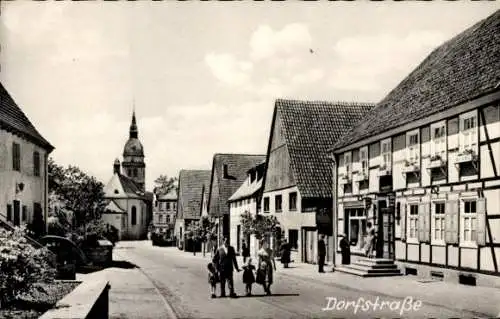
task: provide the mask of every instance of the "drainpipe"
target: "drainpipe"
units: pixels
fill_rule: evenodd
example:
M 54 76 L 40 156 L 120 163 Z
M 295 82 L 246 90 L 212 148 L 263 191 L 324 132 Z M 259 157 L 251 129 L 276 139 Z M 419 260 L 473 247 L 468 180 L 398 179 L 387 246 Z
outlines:
M 44 195 L 43 219 L 44 217 L 45 234 L 48 234 L 48 196 L 49 192 L 48 187 L 48 152 L 45 152 L 44 157 L 44 192 L 43 197 Z
M 337 187 L 337 164 L 335 159 L 335 155 L 331 152 L 330 158 L 332 162 L 332 224 L 333 228 L 332 232 L 333 240 L 333 244 L 332 267 L 332 272 L 335 272 L 336 262 L 337 247 L 338 241 L 337 228 L 338 224 L 337 215 L 337 196 L 338 192 Z

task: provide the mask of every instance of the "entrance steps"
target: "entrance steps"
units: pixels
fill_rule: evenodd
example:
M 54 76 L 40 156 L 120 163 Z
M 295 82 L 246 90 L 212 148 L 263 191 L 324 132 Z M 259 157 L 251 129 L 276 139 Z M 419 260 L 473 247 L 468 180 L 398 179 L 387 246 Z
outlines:
M 363 277 L 374 277 L 397 276 L 402 275 L 401 271 L 398 268 L 394 261 L 389 259 L 369 258 L 361 258 L 348 265 L 342 265 L 334 268 L 336 270 L 342 272 L 351 274 Z

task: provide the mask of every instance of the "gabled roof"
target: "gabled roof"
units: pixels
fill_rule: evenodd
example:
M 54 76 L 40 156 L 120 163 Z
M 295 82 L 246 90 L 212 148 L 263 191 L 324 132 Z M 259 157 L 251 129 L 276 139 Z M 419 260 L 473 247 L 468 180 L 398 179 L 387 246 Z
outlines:
M 255 181 L 251 183 L 249 183 L 249 177 L 247 177 L 247 178 L 231 197 L 227 200 L 230 202 L 236 201 L 240 199 L 243 199 L 251 197 L 255 194 L 261 189 L 262 185 L 262 178 L 257 181 Z
M 120 182 L 124 190 L 127 194 L 131 194 L 144 197 L 145 195 L 142 191 L 141 189 L 133 180 L 126 176 L 121 174 L 118 174 Z
M 50 152 L 55 148 L 44 138 L 43 138 L 20 108 L 15 102 L 1 82 L 0 83 L 0 127 L 6 130 L 12 131 L 18 134 Z
M 119 206 L 115 201 L 111 200 L 110 201 L 106 206 L 104 210 L 106 214 L 106 212 L 117 213 L 125 213 L 126 211 Z
M 231 196 L 241 185 L 247 177 L 248 170 L 265 160 L 265 155 L 237 154 L 215 154 L 213 158 L 213 162 L 211 175 L 208 207 L 209 207 L 209 215 L 221 215 L 229 213 L 228 200 Z M 228 174 L 227 178 L 224 178 L 223 166 L 227 164 Z M 217 191 L 217 195 L 213 193 Z
M 178 198 L 177 192 L 175 189 L 170 192 L 166 194 L 162 194 L 157 196 L 157 200 L 177 200 Z
M 177 217 L 187 219 L 196 219 L 200 217 L 201 213 L 202 197 L 202 193 L 204 185 L 209 185 L 210 179 L 211 171 L 207 170 L 181 170 L 179 174 L 179 192 L 177 212 Z
M 493 92 L 500 91 L 500 10 L 454 37 L 437 48 L 412 72 L 394 89 L 359 123 L 335 145 L 333 149 L 338 149 L 360 141 L 369 137 L 445 110 Z
M 366 103 L 307 101 L 278 99 L 276 100 L 272 127 L 276 122 L 276 116 L 280 117 L 282 125 L 282 130 L 289 154 L 291 167 L 298 188 L 302 197 L 319 198 L 331 198 L 331 162 L 328 158 L 327 150 L 372 108 L 374 104 Z M 269 157 L 273 132 L 271 132 L 267 156 Z

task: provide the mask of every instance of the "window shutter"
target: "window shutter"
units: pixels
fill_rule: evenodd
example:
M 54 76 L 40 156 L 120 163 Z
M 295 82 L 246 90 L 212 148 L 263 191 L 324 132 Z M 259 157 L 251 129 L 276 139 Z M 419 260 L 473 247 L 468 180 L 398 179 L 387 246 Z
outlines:
M 424 217 L 424 232 L 423 241 L 427 243 L 430 243 L 430 234 L 431 230 L 430 227 L 431 223 L 430 218 L 430 203 L 426 203 L 422 205 Z
M 406 227 L 407 209 L 408 205 L 404 205 L 404 209 L 401 210 L 400 221 L 401 221 L 400 225 L 401 229 L 401 240 L 405 241 L 406 239 Z
M 477 244 L 480 246 L 485 246 L 486 242 L 486 199 L 484 198 L 479 198 L 476 205 L 477 213 L 476 228 Z
M 445 223 L 445 239 L 446 243 L 453 244 L 458 244 L 458 225 L 459 207 L 459 203 L 457 200 L 454 200 L 446 202 Z
M 421 203 L 418 206 L 418 239 L 420 242 L 424 242 L 425 240 L 425 205 L 427 204 Z

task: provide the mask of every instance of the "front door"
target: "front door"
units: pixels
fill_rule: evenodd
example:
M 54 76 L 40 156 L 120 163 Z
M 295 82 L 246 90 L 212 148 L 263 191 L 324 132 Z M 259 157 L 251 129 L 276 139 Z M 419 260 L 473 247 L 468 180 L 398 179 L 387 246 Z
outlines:
M 20 201 L 15 200 L 13 201 L 14 207 L 14 216 L 13 220 L 14 222 L 14 226 L 19 226 L 20 224 L 20 216 L 21 212 L 20 207 Z
M 379 221 L 377 239 L 377 257 L 387 259 L 394 259 L 394 209 L 386 207 L 386 201 L 379 201 Z

